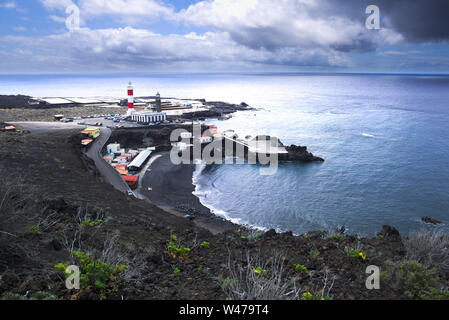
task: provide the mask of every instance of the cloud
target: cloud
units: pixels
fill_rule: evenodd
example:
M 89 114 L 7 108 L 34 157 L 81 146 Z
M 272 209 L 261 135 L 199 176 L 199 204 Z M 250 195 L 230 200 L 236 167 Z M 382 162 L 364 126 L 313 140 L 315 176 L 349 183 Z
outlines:
M 64 11 L 70 5 L 74 4 L 78 6 L 83 20 L 87 20 L 102 16 L 108 16 L 132 25 L 141 21 L 153 20 L 158 18 L 172 15 L 173 11 L 172 7 L 164 4 L 155 0 L 80 0 L 76 1 L 68 0 L 40 0 L 45 7 L 50 10 L 55 10 Z
M 407 42 L 446 42 L 449 28 L 439 29 L 448 23 L 442 17 L 448 2 L 430 0 L 425 3 L 435 4 L 436 8 L 424 8 L 423 2 L 379 0 L 375 2 L 381 8 L 381 30 L 368 30 L 365 26 L 365 9 L 372 1 L 364 0 L 206 0 L 195 2 L 184 9 L 177 11 L 171 5 L 155 0 L 39 0 L 49 11 L 49 18 L 60 23 L 65 21 L 65 9 L 74 2 L 80 9 L 82 26 L 90 26 L 86 21 L 95 20 L 97 25 L 109 19 L 126 23 L 127 27 L 92 30 L 86 27 L 79 30 L 38 37 L 9 37 L 7 41 L 12 41 L 25 50 L 40 52 L 20 61 L 25 67 L 37 68 L 39 63 L 56 70 L 99 71 L 109 70 L 113 71 L 196 70 L 226 70 L 242 68 L 249 70 L 271 68 L 331 69 L 355 67 L 352 58 L 357 59 L 359 53 L 380 52 L 379 57 L 395 56 L 392 52 L 401 50 L 382 47 L 403 44 Z M 141 27 L 157 20 L 167 24 L 184 24 L 192 30 L 203 30 L 182 34 L 158 34 Z M 8 69 L 5 59 L 0 66 Z
M 17 6 L 15 2 L 14 1 L 11 1 L 7 2 L 1 2 L 0 4 L 0 8 L 10 9 L 14 9 L 18 7 Z
M 65 11 L 67 7 L 74 4 L 73 1 L 69 0 L 40 0 L 40 1 L 47 9 L 54 10 L 63 10 Z
M 285 48 L 281 48 L 273 52 L 263 48 L 249 48 L 234 41 L 227 32 L 207 32 L 203 34 L 191 33 L 181 35 L 175 34 L 163 35 L 146 30 L 127 27 L 125 28 L 93 30 L 86 28 L 49 36 L 31 38 L 27 37 L 9 36 L 1 40 L 18 44 L 22 47 L 45 52 L 48 57 L 60 57 L 54 62 L 49 59 L 49 66 L 71 68 L 78 70 L 108 70 L 147 71 L 179 67 L 201 70 L 206 66 L 212 70 L 216 70 L 243 67 L 249 69 L 262 66 L 278 66 L 287 65 L 291 66 L 344 67 L 351 62 L 336 50 Z M 32 59 L 28 64 L 33 65 Z
M 335 1 L 335 9 L 339 14 L 348 16 L 354 19 L 361 16 L 360 13 L 364 11 L 367 6 L 371 4 L 375 4 L 380 8 L 382 20 L 382 27 L 391 29 L 402 36 L 404 40 L 414 43 L 443 42 L 449 42 L 449 21 L 448 17 L 449 11 L 449 1 L 445 0 L 417 0 L 413 1 L 407 0 L 343 0 L 341 1 Z
M 17 26 L 13 28 L 13 30 L 19 32 L 23 32 L 28 31 L 26 30 L 28 29 L 23 26 Z
M 193 25 L 211 28 L 229 33 L 237 43 L 253 48 L 263 48 L 274 51 L 280 48 L 315 48 L 330 49 L 342 52 L 365 52 L 375 50 L 382 41 L 390 41 L 383 36 L 387 34 L 391 40 L 395 33 L 391 30 L 386 33 L 380 33 L 366 29 L 363 18 L 367 16 L 361 13 L 359 19 L 344 15 L 336 8 L 339 2 L 326 0 L 250 0 L 246 1 L 234 0 L 210 0 L 196 3 L 177 13 L 174 19 Z M 396 39 L 401 38 L 397 34 Z

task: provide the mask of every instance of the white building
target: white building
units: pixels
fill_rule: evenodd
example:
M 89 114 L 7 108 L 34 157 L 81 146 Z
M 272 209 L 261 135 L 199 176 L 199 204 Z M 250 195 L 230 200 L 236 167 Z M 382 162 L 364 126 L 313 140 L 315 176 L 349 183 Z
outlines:
M 167 116 L 165 112 L 157 113 L 148 113 L 142 112 L 140 113 L 135 113 L 131 115 L 131 119 L 134 121 L 144 123 L 149 123 L 162 122 L 166 120 Z
M 109 154 L 114 153 L 114 154 L 119 152 L 120 146 L 120 144 L 109 144 L 107 147 L 107 153 Z
M 137 156 L 127 167 L 130 170 L 137 171 L 135 170 L 140 170 L 143 164 L 148 158 L 151 154 L 152 152 L 149 147 L 147 149 L 141 152 Z

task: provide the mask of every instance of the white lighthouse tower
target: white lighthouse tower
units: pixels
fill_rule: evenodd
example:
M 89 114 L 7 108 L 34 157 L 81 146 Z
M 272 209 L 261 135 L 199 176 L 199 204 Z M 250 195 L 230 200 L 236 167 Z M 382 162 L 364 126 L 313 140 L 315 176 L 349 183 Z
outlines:
M 131 82 L 130 81 L 127 88 L 128 96 L 128 108 L 127 115 L 131 115 L 135 113 L 134 104 L 134 96 L 133 92 L 134 90 L 133 86 Z

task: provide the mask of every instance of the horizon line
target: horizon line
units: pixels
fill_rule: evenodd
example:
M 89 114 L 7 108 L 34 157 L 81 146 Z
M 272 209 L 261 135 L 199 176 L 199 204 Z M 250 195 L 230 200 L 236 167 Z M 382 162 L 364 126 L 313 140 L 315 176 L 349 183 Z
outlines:
M 401 76 L 449 76 L 449 73 L 414 72 L 343 72 L 321 71 L 269 71 L 247 72 L 171 72 L 170 71 L 164 72 L 145 72 L 134 71 L 130 72 L 99 72 L 93 73 L 85 72 L 87 73 L 75 72 L 60 73 L 50 72 L 38 72 L 28 73 L 24 72 L 12 73 L 0 73 L 0 76 L 44 76 L 42 75 L 51 76 L 124 76 L 133 75 L 142 76 L 149 75 L 147 76 L 156 75 L 366 75 Z

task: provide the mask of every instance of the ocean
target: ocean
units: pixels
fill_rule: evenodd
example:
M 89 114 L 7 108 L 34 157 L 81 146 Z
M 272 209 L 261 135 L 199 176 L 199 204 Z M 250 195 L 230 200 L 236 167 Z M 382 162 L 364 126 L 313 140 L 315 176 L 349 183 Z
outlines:
M 207 121 L 223 130 L 232 128 L 242 138 L 248 135 L 267 134 L 279 137 L 283 143 L 305 146 L 315 155 L 325 159 L 325 163 L 281 163 L 275 175 L 260 176 L 258 164 L 198 166 L 194 175 L 195 191 L 201 202 L 216 214 L 236 222 L 264 229 L 274 228 L 279 231 L 291 231 L 297 235 L 312 230 L 330 229 L 344 225 L 349 232 L 369 236 L 375 235 L 386 224 L 394 226 L 403 234 L 422 228 L 421 217 L 425 215 L 444 222 L 442 229 L 449 230 L 449 77 L 425 75 L 283 74 L 196 74 L 75 76 L 33 75 L 0 76 L 0 94 L 26 94 L 34 96 L 126 96 L 125 88 L 128 81 L 135 83 L 135 96 L 154 95 L 158 90 L 164 97 L 204 98 L 210 101 L 245 102 L 259 110 L 239 112 L 227 121 Z

